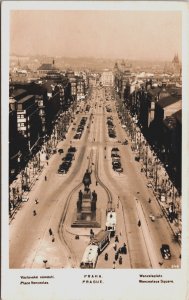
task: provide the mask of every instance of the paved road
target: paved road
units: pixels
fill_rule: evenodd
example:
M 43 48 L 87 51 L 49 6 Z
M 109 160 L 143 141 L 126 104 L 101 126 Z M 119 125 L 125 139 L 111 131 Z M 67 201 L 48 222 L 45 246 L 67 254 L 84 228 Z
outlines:
M 125 146 L 118 142 L 128 139 L 126 132 L 122 128 L 116 112 L 115 101 L 106 101 L 105 91 L 95 89 L 91 96 L 92 100 L 87 100 L 91 106 L 89 113 L 81 112 L 77 114 L 74 121 L 76 125 L 72 125 L 67 134 L 66 140 L 60 142 L 58 147 L 63 148 L 65 154 L 71 143 L 77 148 L 76 156 L 68 173 L 64 175 L 57 174 L 58 167 L 64 155 L 57 154 L 53 155 L 30 193 L 28 202 L 23 204 L 10 225 L 10 268 L 41 268 L 45 267 L 56 268 L 75 268 L 79 267 L 82 256 L 89 241 L 89 229 L 85 228 L 81 229 L 71 227 L 74 218 L 78 193 L 83 176 L 90 163 L 92 170 L 92 181 L 91 190 L 95 190 L 98 196 L 97 203 L 97 213 L 101 221 L 101 229 L 105 228 L 106 209 L 108 200 L 107 194 L 100 184 L 96 185 L 96 175 L 110 191 L 117 214 L 117 233 L 119 237 L 118 248 L 125 242 L 128 249 L 127 255 L 123 255 L 123 264 L 116 263 L 116 268 L 168 268 L 180 266 L 180 247 L 172 241 L 172 233 L 166 218 L 156 218 L 155 222 L 151 222 L 150 215 L 160 216 L 162 213 L 158 204 L 152 194 L 147 188 L 145 175 L 141 173 L 139 163 L 135 161 L 130 145 Z M 96 268 L 112 268 L 115 259 L 114 238 L 98 259 Z M 114 145 L 119 148 L 123 170 L 120 174 L 112 170 L 111 163 L 111 150 Z M 83 134 L 80 140 L 73 139 L 75 132 L 72 128 L 76 128 L 83 115 L 88 118 Z M 114 140 L 108 137 L 106 118 L 112 114 L 117 136 Z M 163 261 L 160 252 L 160 248 L 162 243 L 168 243 L 171 249 L 172 257 L 171 261 Z M 103 260 L 105 251 L 110 255 L 108 261 Z M 105 105 L 111 106 L 112 112 L 106 112 Z M 49 228 L 52 229 L 54 241 L 49 233 Z M 32 213 L 34 208 L 37 212 L 36 217 Z M 95 167 L 98 163 L 98 175 Z M 40 203 L 35 204 L 36 197 Z M 78 233 L 79 240 L 74 239 Z M 153 201 L 148 203 L 149 196 Z M 140 228 L 138 224 L 139 218 L 141 222 Z M 65 213 L 65 220 L 61 220 Z M 100 229 L 94 229 L 95 233 Z M 46 175 L 47 181 L 43 180 Z M 45 265 L 44 260 L 48 260 Z

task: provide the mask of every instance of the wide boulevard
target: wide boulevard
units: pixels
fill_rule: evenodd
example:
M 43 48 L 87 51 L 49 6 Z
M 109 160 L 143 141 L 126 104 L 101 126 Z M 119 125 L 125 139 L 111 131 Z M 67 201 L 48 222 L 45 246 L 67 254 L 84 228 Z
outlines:
M 10 268 L 79 268 L 84 251 L 90 240 L 90 228 L 76 228 L 70 227 L 74 220 L 79 189 L 83 189 L 82 180 L 86 169 L 90 167 L 92 183 L 90 187 L 91 191 L 95 190 L 97 194 L 97 210 L 102 228 L 94 228 L 95 234 L 101 229 L 105 229 L 106 211 L 110 194 L 112 199 L 112 206 L 116 209 L 117 219 L 116 233 L 120 239 L 116 246 L 120 247 L 125 243 L 127 247 L 127 254 L 122 256 L 123 260 L 122 264 L 116 263 L 116 268 L 169 268 L 180 267 L 180 256 L 181 250 L 179 244 L 174 241 L 171 228 L 151 190 L 147 186 L 147 181 L 145 174 L 141 172 L 141 164 L 135 160 L 135 156 L 131 149 L 131 143 L 126 129 L 122 127 L 116 108 L 116 103 L 112 88 L 102 88 L 93 87 L 92 91 L 87 100 L 78 102 L 74 112 L 74 117 L 64 140 L 58 142 L 57 149 L 63 149 L 64 153 L 60 154 L 57 150 L 44 165 L 43 170 L 29 193 L 29 202 L 23 202 L 15 217 L 10 223 L 9 239 L 10 243 Z M 112 268 L 115 259 L 114 238 L 112 238 L 110 243 L 104 251 L 99 256 L 96 268 Z M 58 168 L 71 145 L 77 149 L 69 171 L 65 174 L 58 174 Z M 113 147 L 118 147 L 123 172 L 117 172 L 112 169 L 111 151 Z M 82 117 L 88 117 L 80 140 L 73 138 Z M 162 244 L 169 244 L 172 256 L 170 260 L 163 260 L 160 250 Z M 111 117 L 115 127 L 116 137 L 111 139 L 108 134 L 107 117 Z M 108 252 L 108 261 L 104 259 L 104 252 Z M 155 216 L 155 222 L 150 217 L 151 215 Z M 127 139 L 128 145 L 122 144 Z M 33 215 L 33 210 L 36 210 L 36 216 Z M 88 104 L 91 109 L 86 110 Z M 77 234 L 80 239 L 75 239 Z M 38 203 L 34 203 L 37 197 Z M 53 231 L 49 235 L 49 229 Z

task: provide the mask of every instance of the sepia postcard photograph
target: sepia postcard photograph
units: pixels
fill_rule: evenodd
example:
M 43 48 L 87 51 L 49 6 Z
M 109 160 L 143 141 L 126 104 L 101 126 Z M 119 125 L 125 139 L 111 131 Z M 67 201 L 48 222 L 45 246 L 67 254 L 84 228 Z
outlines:
M 123 300 L 189 299 L 188 286 L 188 189 L 189 168 L 187 150 L 189 145 L 188 128 L 188 44 L 188 24 L 189 8 L 187 3 L 170 2 L 84 1 L 33 1 L 4 1 L 2 7 L 2 190 L 2 300 L 23 300 L 43 299 L 56 300 L 104 300 L 108 299 Z M 12 288 L 7 286 L 7 281 L 11 282 Z

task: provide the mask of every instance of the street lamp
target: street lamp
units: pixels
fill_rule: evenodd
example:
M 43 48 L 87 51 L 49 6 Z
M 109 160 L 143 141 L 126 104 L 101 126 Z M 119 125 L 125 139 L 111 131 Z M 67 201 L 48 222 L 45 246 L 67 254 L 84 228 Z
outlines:
M 43 262 L 45 266 L 45 268 L 47 268 L 46 263 L 47 265 L 48 260 L 43 260 Z
M 146 176 L 148 179 L 148 145 L 146 142 L 146 158 L 145 156 L 146 160 L 145 158 L 146 166 Z

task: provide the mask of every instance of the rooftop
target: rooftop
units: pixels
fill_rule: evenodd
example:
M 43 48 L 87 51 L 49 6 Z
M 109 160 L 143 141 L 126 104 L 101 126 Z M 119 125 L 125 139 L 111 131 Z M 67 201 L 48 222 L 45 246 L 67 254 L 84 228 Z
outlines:
M 53 66 L 55 65 L 49 64 L 43 64 L 37 69 L 40 70 L 44 70 L 46 71 L 59 70 Z
M 33 97 L 35 96 L 33 95 L 29 95 L 25 96 L 25 97 L 20 99 L 18 102 L 18 104 L 22 104 L 26 102 Z
M 174 104 L 174 106 L 177 106 L 181 108 L 182 102 L 182 100 L 176 97 L 172 96 L 168 96 L 163 98 L 158 101 L 158 105 L 165 109 L 166 107 L 171 106 Z
M 11 97 L 12 95 L 12 97 L 16 97 L 21 96 L 21 95 L 26 93 L 27 91 L 24 89 L 17 89 L 13 90 Z
M 176 112 L 173 114 L 173 118 L 174 116 L 178 122 L 181 123 L 182 123 L 182 110 L 180 110 Z

